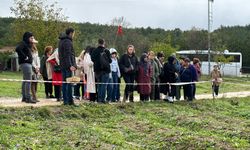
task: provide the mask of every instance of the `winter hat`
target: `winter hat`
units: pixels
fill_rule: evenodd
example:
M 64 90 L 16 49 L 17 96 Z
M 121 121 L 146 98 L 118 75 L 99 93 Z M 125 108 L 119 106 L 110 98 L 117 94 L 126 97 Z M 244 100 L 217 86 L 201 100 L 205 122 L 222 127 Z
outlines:
M 110 50 L 110 54 L 117 53 L 117 50 L 114 48 L 110 48 L 109 52 Z
M 27 44 L 31 44 L 29 42 L 29 38 L 33 36 L 34 36 L 32 32 L 25 32 L 23 36 L 23 41 Z

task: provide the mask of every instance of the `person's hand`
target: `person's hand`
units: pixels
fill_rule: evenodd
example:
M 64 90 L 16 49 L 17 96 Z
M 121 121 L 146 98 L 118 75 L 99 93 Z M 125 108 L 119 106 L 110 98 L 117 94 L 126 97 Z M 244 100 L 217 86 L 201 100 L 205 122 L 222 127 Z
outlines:
M 71 66 L 70 69 L 71 71 L 75 71 L 77 69 L 73 66 Z

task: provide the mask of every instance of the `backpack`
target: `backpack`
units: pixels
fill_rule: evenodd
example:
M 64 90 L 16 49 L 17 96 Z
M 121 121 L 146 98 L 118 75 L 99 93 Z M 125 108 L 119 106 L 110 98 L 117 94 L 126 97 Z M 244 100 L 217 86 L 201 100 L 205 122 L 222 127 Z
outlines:
M 105 53 L 106 49 L 105 49 L 102 53 L 101 51 L 100 58 L 100 66 L 101 70 L 109 70 L 110 68 L 110 64 L 109 59 L 106 52 Z

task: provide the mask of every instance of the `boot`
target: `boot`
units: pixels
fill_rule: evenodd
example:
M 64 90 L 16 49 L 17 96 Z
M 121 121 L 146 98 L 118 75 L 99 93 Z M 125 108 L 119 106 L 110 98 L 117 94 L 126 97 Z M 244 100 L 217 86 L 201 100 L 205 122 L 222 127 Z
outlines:
M 129 93 L 129 97 L 128 95 L 129 99 L 130 102 L 134 102 L 133 92 Z
M 37 102 L 35 101 L 30 98 L 26 100 L 26 103 L 31 103 L 35 104 Z

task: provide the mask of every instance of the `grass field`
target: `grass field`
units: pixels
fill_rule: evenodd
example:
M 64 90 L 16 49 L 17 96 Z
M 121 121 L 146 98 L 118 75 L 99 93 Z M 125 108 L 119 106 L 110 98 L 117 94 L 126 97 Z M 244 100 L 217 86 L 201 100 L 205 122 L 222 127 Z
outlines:
M 250 149 L 250 103 L 249 98 L 242 98 L 240 99 L 200 100 L 192 103 L 184 102 L 179 102 L 172 104 L 163 102 L 137 103 L 110 105 L 105 105 L 88 103 L 80 105 L 80 107 L 71 107 L 63 106 L 35 108 L 30 107 L 22 108 L 0 108 L 0 149 L 110 149 L 206 149 Z
M 222 83 L 220 89 L 220 93 L 227 92 L 233 92 L 246 91 L 250 91 L 250 78 L 244 77 L 239 78 L 239 77 L 234 78 L 230 77 L 223 77 L 224 83 Z M 0 97 L 20 97 L 21 95 L 21 82 L 6 82 L 0 81 Z M 211 84 L 210 82 L 206 82 L 208 83 L 197 84 L 197 94 L 204 94 L 211 93 Z M 15 79 L 22 79 L 22 75 L 21 72 L 4 72 L 0 73 L 0 79 L 2 78 Z M 39 83 L 38 86 L 38 97 L 45 97 L 44 90 L 44 85 L 41 83 Z M 207 76 L 203 76 L 201 80 L 205 80 L 205 81 L 209 80 Z M 123 94 L 124 88 L 126 86 L 122 85 L 121 86 L 121 94 Z M 122 81 L 124 84 L 123 80 Z

